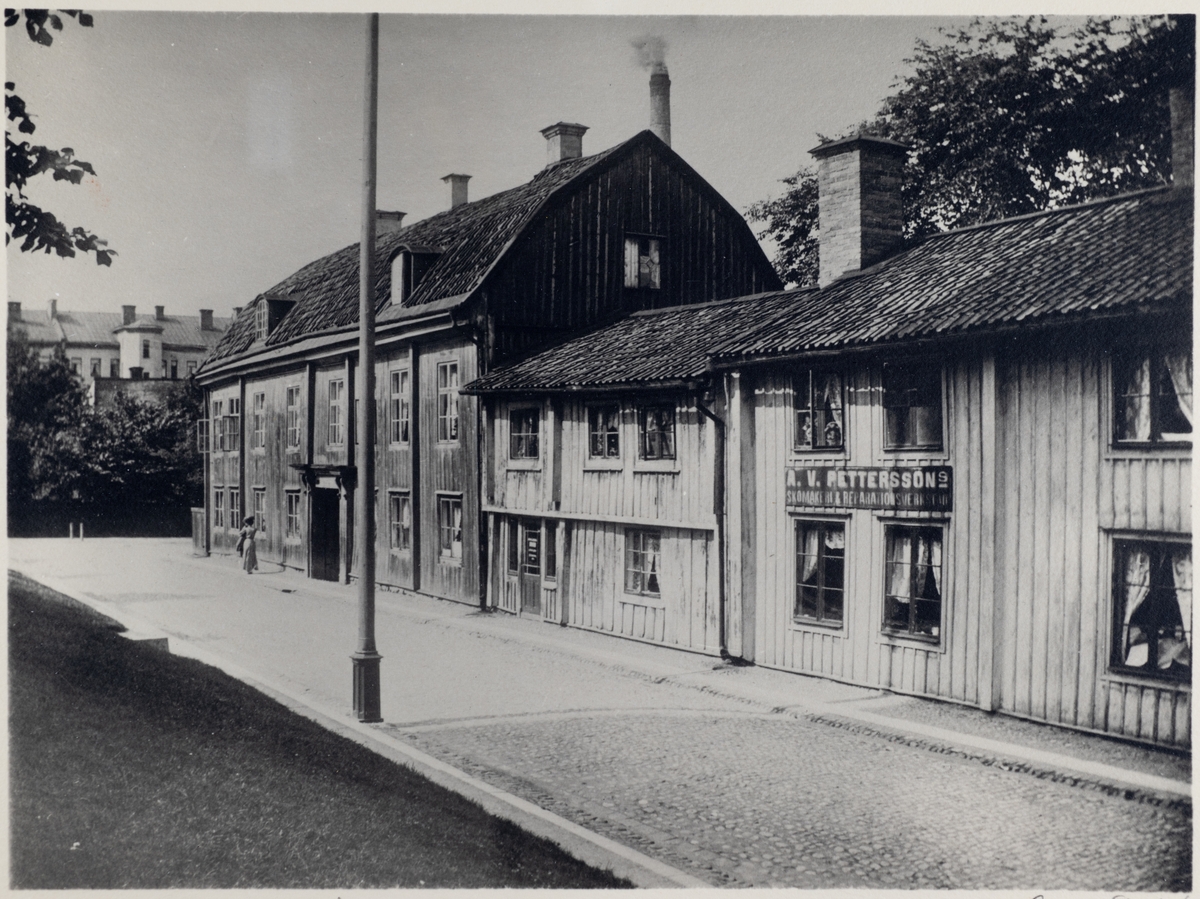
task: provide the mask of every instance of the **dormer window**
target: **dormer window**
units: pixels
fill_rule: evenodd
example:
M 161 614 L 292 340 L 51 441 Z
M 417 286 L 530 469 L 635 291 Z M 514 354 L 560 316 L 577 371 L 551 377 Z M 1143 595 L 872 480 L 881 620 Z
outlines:
M 645 236 L 627 236 L 625 240 L 625 266 L 624 287 L 631 288 L 661 289 L 660 238 Z
M 268 302 L 265 298 L 258 301 L 255 310 L 255 321 L 254 323 L 256 340 L 264 340 L 268 334 Z
M 391 275 L 392 283 L 391 287 L 393 302 L 402 305 L 409 299 L 427 272 L 438 260 L 440 253 L 434 249 L 405 248 L 392 261 Z

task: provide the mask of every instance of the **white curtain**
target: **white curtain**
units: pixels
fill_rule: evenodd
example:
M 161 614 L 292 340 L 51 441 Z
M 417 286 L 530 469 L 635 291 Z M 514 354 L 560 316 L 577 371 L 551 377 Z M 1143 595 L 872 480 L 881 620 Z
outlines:
M 841 445 L 843 430 L 842 388 L 840 374 L 828 373 L 823 376 L 823 382 L 820 387 L 821 401 L 824 414 L 824 434 L 820 435 L 824 445 L 835 446 Z
M 1190 351 L 1176 354 L 1165 354 L 1164 359 L 1181 412 L 1189 425 L 1193 425 L 1193 359 Z
M 892 539 L 891 548 L 891 557 L 888 561 L 890 575 L 887 593 L 901 601 L 908 601 L 910 594 L 912 546 L 912 537 L 906 534 L 895 534 Z
M 803 546 L 804 562 L 800 580 L 802 584 L 809 584 L 818 567 L 818 544 L 820 533 L 819 528 L 812 527 L 805 529 Z
M 1123 650 L 1126 665 L 1133 667 L 1144 667 L 1148 660 L 1148 643 L 1141 629 L 1130 625 L 1131 618 L 1148 595 L 1150 578 L 1150 561 L 1148 552 L 1138 549 L 1129 549 L 1124 576 L 1126 590 L 1125 609 L 1123 619 L 1125 633 Z
M 935 537 L 930 540 L 929 565 L 929 571 L 930 575 L 933 579 L 935 591 L 939 598 L 942 594 L 942 585 L 939 579 L 942 565 L 942 542 L 940 538 Z
M 1124 386 L 1124 395 L 1125 407 L 1123 411 L 1125 432 L 1122 437 L 1131 440 L 1150 440 L 1150 361 L 1148 357 L 1141 360 L 1139 365 L 1131 372 L 1132 377 Z M 1132 407 L 1133 415 L 1129 414 Z
M 828 549 L 835 550 L 843 550 L 845 543 L 845 535 L 844 530 L 840 527 L 831 527 L 825 531 L 825 545 Z
M 1191 608 L 1192 604 L 1192 569 L 1191 550 L 1190 546 L 1180 548 L 1171 554 L 1171 569 L 1175 590 L 1175 595 L 1181 618 L 1181 633 L 1162 637 L 1159 642 L 1158 665 L 1159 669 L 1168 669 L 1173 662 L 1190 667 Z

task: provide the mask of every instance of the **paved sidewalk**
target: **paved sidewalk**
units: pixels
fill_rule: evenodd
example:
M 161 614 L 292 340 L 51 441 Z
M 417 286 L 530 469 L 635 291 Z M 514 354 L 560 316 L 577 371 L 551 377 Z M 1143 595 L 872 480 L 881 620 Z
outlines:
M 676 801 L 682 783 L 697 798 L 730 773 L 721 790 L 750 794 L 772 780 L 765 769 L 792 752 L 820 753 L 796 758 L 797 770 L 814 772 L 836 793 L 847 779 L 868 784 L 878 775 L 861 764 L 885 753 L 892 770 L 846 827 L 872 833 L 888 825 L 877 794 L 897 790 L 895 771 L 912 769 L 914 781 L 938 771 L 982 803 L 992 787 L 1004 798 L 1027 790 L 1052 808 L 1114 831 L 1130 827 L 1120 816 L 1144 813 L 1190 835 L 1190 757 L 944 704 L 755 667 L 733 668 L 714 658 L 506 616 L 408 594 L 377 592 L 377 632 L 382 661 L 383 724 L 369 727 L 349 721 L 350 653 L 355 647 L 355 589 L 281 570 L 246 576 L 231 558 L 194 558 L 188 540 L 10 540 L 10 568 L 96 606 L 148 637 L 167 635 L 172 650 L 200 656 L 265 687 L 340 729 L 524 815 L 524 824 L 557 832 L 561 842 L 628 866 L 620 872 L 646 885 L 919 886 L 1162 889 L 1178 883 L 1156 873 L 1180 853 L 1109 871 L 1077 859 L 1079 873 L 1051 883 L 1075 849 L 1064 839 L 1061 859 L 1054 858 L 1046 836 L 995 866 L 953 857 L 933 865 L 915 848 L 879 847 L 883 863 L 844 856 L 857 834 L 848 832 L 818 852 L 811 832 L 801 840 L 789 823 L 749 832 L 731 803 L 716 799 L 721 808 L 690 808 Z M 898 800 L 893 824 L 909 835 L 934 825 L 925 813 L 916 826 Z M 787 779 L 760 802 L 807 787 Z M 937 802 L 923 789 L 911 799 L 912 811 Z M 945 828 L 957 812 L 949 807 L 938 813 Z M 1105 810 L 1079 811 L 1101 801 Z M 977 809 L 970 826 L 983 826 Z

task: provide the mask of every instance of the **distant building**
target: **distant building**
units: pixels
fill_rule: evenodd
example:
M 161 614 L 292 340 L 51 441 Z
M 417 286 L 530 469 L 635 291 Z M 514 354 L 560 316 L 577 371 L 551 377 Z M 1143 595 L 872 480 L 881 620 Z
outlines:
M 112 386 L 98 386 L 96 381 L 171 380 L 183 379 L 194 373 L 203 359 L 216 347 L 232 319 L 214 317 L 212 310 L 200 310 L 199 316 L 166 315 L 164 306 L 156 306 L 154 314 L 138 316 L 134 305 L 123 305 L 121 313 L 71 312 L 58 309 L 57 300 L 51 299 L 45 312 L 23 310 L 20 302 L 9 301 L 8 328 L 22 330 L 43 361 L 49 359 L 57 348 L 62 347 L 73 370 L 79 375 L 94 397 L 112 392 Z

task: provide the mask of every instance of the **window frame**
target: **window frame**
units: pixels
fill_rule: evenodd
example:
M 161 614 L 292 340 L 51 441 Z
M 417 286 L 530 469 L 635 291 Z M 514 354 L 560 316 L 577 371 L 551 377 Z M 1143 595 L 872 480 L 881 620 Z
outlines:
M 252 493 L 253 513 L 256 527 L 261 530 L 265 530 L 265 510 L 266 506 L 265 499 L 266 489 L 257 487 L 252 489 Z
M 664 402 L 640 404 L 637 407 L 637 459 L 643 463 L 654 463 L 674 465 L 678 460 L 677 431 L 677 404 Z M 670 427 L 669 431 L 670 447 L 669 454 L 662 452 L 656 455 L 647 455 L 649 433 L 647 426 L 647 418 L 650 411 L 670 412 Z M 652 433 L 661 434 L 668 432 L 660 429 Z
M 225 507 L 225 491 L 224 486 L 213 486 L 213 522 L 212 526 L 223 530 L 226 528 Z
M 120 363 L 119 358 L 113 358 L 109 360 L 109 378 L 120 378 Z
M 598 469 L 610 468 L 614 469 L 622 467 L 623 458 L 622 451 L 624 442 L 622 438 L 623 410 L 619 402 L 586 404 L 584 408 L 587 431 L 587 450 L 584 467 Z M 598 413 L 612 413 L 615 417 L 614 428 L 601 430 L 593 429 L 593 416 Z M 602 455 L 593 454 L 595 437 L 600 437 L 604 451 Z M 608 452 L 610 442 L 614 437 L 616 441 L 615 453 Z
M 1165 359 L 1172 349 L 1178 352 L 1187 352 L 1190 360 L 1194 362 L 1192 346 L 1179 347 L 1163 346 L 1148 347 L 1133 346 L 1112 355 L 1109 367 L 1109 408 L 1112 419 L 1109 430 L 1110 448 L 1117 451 L 1126 450 L 1141 451 L 1163 449 L 1190 449 L 1194 439 L 1163 439 L 1163 419 L 1166 413 L 1163 396 L 1156 388 L 1165 371 L 1170 378 Z M 1124 418 L 1120 400 L 1133 394 L 1118 394 L 1122 367 L 1146 360 L 1148 370 L 1147 401 L 1148 405 L 1149 435 L 1146 439 L 1119 437 L 1118 430 Z M 1194 403 L 1194 383 L 1192 397 Z
M 141 359 L 151 359 L 150 346 L 150 341 L 147 339 L 142 339 L 142 350 Z
M 241 427 L 241 402 L 240 397 L 230 397 L 228 401 L 228 412 L 224 417 L 224 438 L 226 451 L 237 452 L 240 448 Z
M 287 490 L 285 494 L 285 530 L 284 539 L 285 543 L 298 544 L 302 542 L 303 536 L 303 512 L 301 506 L 301 490 Z
M 389 369 L 389 445 L 409 445 L 411 437 L 411 377 L 409 368 Z
M 225 433 L 224 400 L 211 400 L 211 417 L 215 434 L 215 448 L 219 451 L 224 452 L 226 448 L 225 441 Z
M 389 502 L 389 551 L 394 554 L 408 556 L 412 551 L 412 526 L 413 522 L 411 496 L 411 491 L 401 491 L 397 490 L 388 492 Z M 403 516 L 406 506 L 408 511 L 408 526 L 404 527 Z
M 460 438 L 459 393 L 460 379 L 459 363 L 457 359 L 437 363 L 436 368 L 437 424 L 437 443 L 458 443 Z
M 843 369 L 832 367 L 808 367 L 792 375 L 792 391 L 793 395 L 792 410 L 793 438 L 792 444 L 793 452 L 806 455 L 825 453 L 844 455 L 847 447 L 846 430 L 846 378 Z M 838 380 L 838 397 L 841 420 L 838 424 L 838 442 L 818 445 L 811 442 L 806 445 L 801 440 L 802 429 L 800 421 L 802 413 L 807 412 L 810 422 L 816 420 L 815 401 L 815 381 L 818 376 L 835 376 Z M 807 386 L 801 391 L 801 379 L 807 379 Z M 807 405 L 801 407 L 802 394 Z M 828 430 L 830 423 L 825 423 L 823 430 Z
M 89 361 L 90 377 L 94 378 L 102 376 L 101 375 L 103 361 L 102 357 L 90 357 Z
M 1108 676 L 1167 686 L 1191 684 L 1190 650 L 1193 634 L 1188 622 L 1181 622 L 1181 628 L 1188 646 L 1189 663 L 1185 669 L 1163 670 L 1156 665 L 1157 644 L 1161 634 L 1149 633 L 1147 643 L 1147 662 L 1141 666 L 1128 665 L 1122 658 L 1122 648 L 1125 626 L 1123 619 L 1124 600 L 1121 596 L 1122 588 L 1127 588 L 1123 574 L 1124 551 L 1141 548 L 1150 548 L 1159 555 L 1158 563 L 1162 564 L 1162 556 L 1175 547 L 1191 549 L 1191 541 L 1186 535 L 1170 535 L 1122 532 L 1110 535 L 1110 562 L 1111 574 L 1109 651 L 1107 669 Z M 1147 594 L 1139 603 L 1139 608 L 1148 600 L 1158 603 L 1167 602 L 1161 595 L 1166 587 L 1163 583 L 1153 584 L 1153 573 L 1156 561 L 1152 556 L 1149 562 Z
M 912 641 L 932 647 L 944 648 L 945 624 L 947 605 L 945 576 L 947 569 L 946 539 L 947 523 L 943 521 L 931 521 L 922 519 L 884 520 L 884 557 L 882 617 L 880 633 L 883 637 Z M 918 630 L 917 602 L 929 603 L 933 600 L 913 595 L 918 591 L 917 576 L 918 564 L 911 558 L 905 563 L 910 567 L 908 589 L 908 621 L 904 629 L 893 625 L 889 621 L 889 606 L 892 596 L 889 592 L 891 556 L 890 549 L 892 537 L 895 531 L 906 531 L 915 532 L 915 537 L 937 533 L 940 560 L 937 566 L 938 572 L 934 584 L 938 591 L 938 617 L 936 635 Z M 933 567 L 931 561 L 926 567 Z
M 538 404 L 523 404 L 510 407 L 508 411 L 508 437 L 509 449 L 508 453 L 509 467 L 536 466 L 540 463 L 542 444 L 541 436 L 542 410 Z M 528 420 L 532 419 L 534 431 L 518 431 L 517 426 L 519 418 L 526 418 L 524 424 L 528 424 Z
M 190 376 L 195 374 L 197 367 L 197 362 L 194 360 L 187 360 L 187 374 Z
M 252 449 L 265 451 L 265 419 L 266 415 L 265 404 L 265 392 L 257 392 L 252 395 Z
M 437 493 L 438 563 L 458 566 L 462 565 L 466 546 L 464 519 L 463 498 L 461 493 Z M 455 529 L 458 531 L 458 555 L 454 554 L 455 545 L 454 536 Z M 458 524 L 454 523 L 454 511 L 457 506 L 458 513 Z
M 946 413 L 944 368 L 940 362 L 922 359 L 901 359 L 883 363 L 881 367 L 881 405 L 883 417 L 883 428 L 882 443 L 884 451 L 889 453 L 910 452 L 937 453 L 944 452 L 946 441 Z M 937 402 L 937 443 L 920 443 L 912 441 L 900 443 L 892 443 L 890 438 L 889 415 L 891 409 L 908 409 L 906 428 L 911 431 L 916 431 L 912 417 L 913 410 L 931 407 L 912 404 L 889 403 L 889 393 L 902 390 L 909 393 L 918 393 L 924 390 L 932 393 L 935 379 Z M 888 387 L 889 373 L 902 372 L 911 378 L 904 387 Z M 930 376 L 930 383 L 920 384 L 918 374 L 924 374 Z
M 623 272 L 623 285 L 626 289 L 643 290 L 662 290 L 663 247 L 665 242 L 661 236 L 648 234 L 628 233 L 624 237 Z M 651 262 L 656 254 L 657 262 Z
M 846 604 L 847 591 L 846 582 L 847 519 L 810 518 L 796 517 L 794 521 L 794 554 L 795 568 L 792 619 L 795 624 L 841 630 L 845 629 L 847 613 Z M 817 545 L 819 552 L 816 572 L 818 589 L 816 615 L 809 615 L 801 610 L 802 568 L 802 534 L 807 529 L 816 529 L 818 534 Z M 824 583 L 828 560 L 826 531 L 833 528 L 840 529 L 842 540 L 841 554 L 842 578 L 841 587 L 831 588 Z M 825 599 L 827 590 L 835 590 L 841 594 L 840 610 L 836 618 L 826 614 Z
M 328 381 L 328 406 L 327 447 L 344 447 L 346 439 L 346 426 L 344 410 L 345 386 L 345 378 L 333 378 Z
M 243 522 L 241 503 L 241 493 L 240 488 L 230 487 L 228 489 L 229 496 L 228 511 L 229 519 L 233 528 L 240 530 Z
M 624 532 L 624 548 L 623 555 L 624 565 L 623 592 L 628 595 L 660 599 L 662 594 L 662 530 L 643 528 L 626 528 Z M 637 567 L 631 564 L 640 558 L 644 559 L 649 552 L 652 561 L 656 560 L 657 567 Z M 658 590 L 652 590 L 649 585 L 652 578 L 657 581 Z M 648 549 L 648 543 L 653 540 L 653 550 Z
M 300 386 L 287 386 L 285 392 L 286 428 L 286 450 L 297 453 L 301 447 L 300 410 Z
M 260 298 L 255 308 L 254 315 L 254 324 L 255 340 L 265 340 L 268 335 L 268 306 L 265 298 Z

